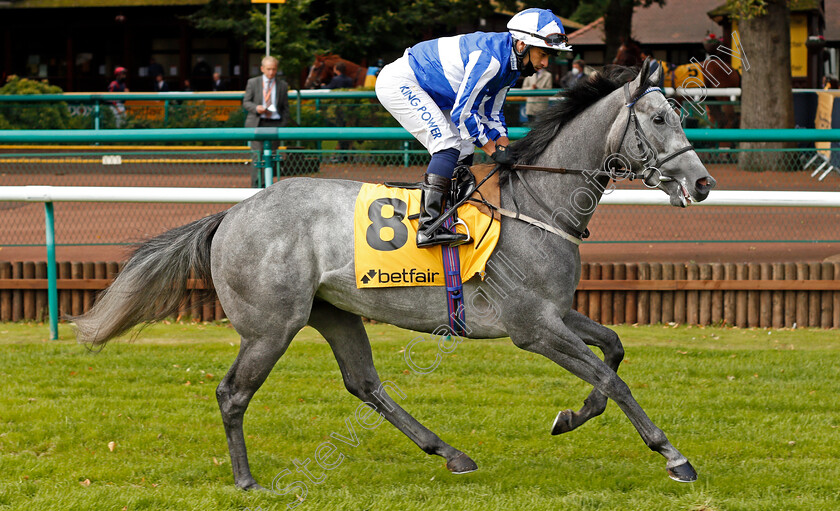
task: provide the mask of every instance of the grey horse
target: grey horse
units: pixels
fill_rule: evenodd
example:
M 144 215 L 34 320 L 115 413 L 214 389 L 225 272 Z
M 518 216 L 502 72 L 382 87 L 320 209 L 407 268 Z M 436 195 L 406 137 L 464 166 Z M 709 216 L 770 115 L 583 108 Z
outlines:
M 138 325 L 173 315 L 187 292 L 190 274 L 214 288 L 230 321 L 242 338 L 239 353 L 216 392 L 227 438 L 237 488 L 261 489 L 249 470 L 242 420 L 249 403 L 300 329 L 309 324 L 325 336 L 338 362 L 347 390 L 369 404 L 427 453 L 444 457 L 451 473 L 469 473 L 477 468 L 473 460 L 422 425 L 391 398 L 377 373 L 361 316 L 422 332 L 435 332 L 449 323 L 445 294 L 440 287 L 357 289 L 354 267 L 353 209 L 361 182 L 296 178 L 282 181 L 223 212 L 168 231 L 139 245 L 121 273 L 88 313 L 75 319 L 78 341 L 98 346 Z M 648 185 L 664 190 L 675 207 L 705 199 L 715 182 L 686 141 L 677 116 L 662 94 L 649 87 L 660 79 L 646 62 L 638 74 L 601 74 L 570 91 L 533 126 L 531 133 L 514 147 L 520 163 L 552 168 L 602 169 L 579 173 L 507 170 L 502 177 L 501 207 L 521 213 L 520 219 L 501 218 L 501 235 L 483 280 L 473 278 L 464 283 L 467 337 L 478 339 L 508 336 L 517 347 L 545 356 L 594 387 L 579 411 L 562 410 L 553 423 L 552 434 L 568 432 L 604 411 L 609 397 L 618 404 L 650 449 L 664 455 L 669 476 L 678 481 L 696 481 L 695 469 L 647 416 L 616 371 L 625 354 L 617 334 L 572 309 L 573 296 L 580 277 L 579 238 L 611 178 L 626 176 L 611 168 L 611 161 L 642 175 Z M 587 345 L 599 347 L 605 359 L 598 358 Z

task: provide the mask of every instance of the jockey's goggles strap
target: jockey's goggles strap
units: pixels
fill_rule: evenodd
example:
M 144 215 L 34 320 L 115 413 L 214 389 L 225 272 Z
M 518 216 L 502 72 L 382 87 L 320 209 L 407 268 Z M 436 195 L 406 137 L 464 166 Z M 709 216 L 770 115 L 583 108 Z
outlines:
M 562 33 L 557 33 L 549 34 L 545 36 L 535 33 L 517 29 L 509 28 L 509 30 L 526 34 L 544 41 L 552 46 L 559 46 L 564 43 L 568 41 L 568 39 L 566 35 Z

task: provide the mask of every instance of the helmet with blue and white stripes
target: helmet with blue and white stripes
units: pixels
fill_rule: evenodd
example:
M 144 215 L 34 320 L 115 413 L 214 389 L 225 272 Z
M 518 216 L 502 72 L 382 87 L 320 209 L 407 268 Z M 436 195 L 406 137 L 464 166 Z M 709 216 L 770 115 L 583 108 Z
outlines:
M 522 41 L 529 46 L 535 46 L 557 51 L 569 51 L 573 48 L 567 44 L 567 38 L 561 20 L 549 9 L 530 8 L 518 13 L 508 22 L 507 27 L 514 39 Z

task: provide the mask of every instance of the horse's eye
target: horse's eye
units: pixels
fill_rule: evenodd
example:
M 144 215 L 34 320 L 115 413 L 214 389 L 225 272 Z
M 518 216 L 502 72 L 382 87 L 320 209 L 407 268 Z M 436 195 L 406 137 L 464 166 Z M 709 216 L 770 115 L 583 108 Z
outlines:
M 659 115 L 657 115 L 653 118 L 653 122 L 656 124 L 660 124 L 658 125 L 664 124 L 665 121 L 663 116 Z

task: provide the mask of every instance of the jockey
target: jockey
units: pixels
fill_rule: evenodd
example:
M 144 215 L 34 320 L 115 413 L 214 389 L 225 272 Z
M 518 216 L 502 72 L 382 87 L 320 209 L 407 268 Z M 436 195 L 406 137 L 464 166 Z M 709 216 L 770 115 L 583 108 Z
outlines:
M 508 91 L 520 76 L 529 76 L 548 66 L 549 56 L 561 50 L 570 51 L 561 21 L 550 10 L 531 8 L 518 13 L 507 23 L 507 33 L 486 33 L 478 32 L 422 42 L 406 50 L 402 57 L 383 68 L 376 82 L 376 94 L 381 103 L 432 155 L 423 180 L 417 246 L 424 247 L 441 244 L 456 245 L 466 242 L 466 235 L 451 231 L 443 227 L 431 233 L 429 227 L 444 212 L 453 173 L 457 164 L 471 164 L 475 145 L 500 164 L 507 165 L 514 163 L 506 148 L 509 142 L 502 107 Z

